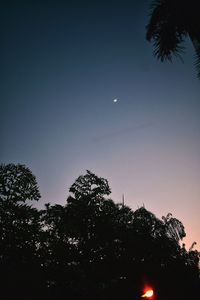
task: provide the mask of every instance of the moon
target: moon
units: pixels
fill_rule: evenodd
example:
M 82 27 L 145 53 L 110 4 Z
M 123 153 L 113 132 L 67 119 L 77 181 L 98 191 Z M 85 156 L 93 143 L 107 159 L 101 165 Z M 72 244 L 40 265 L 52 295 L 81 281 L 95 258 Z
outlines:
M 118 102 L 118 98 L 116 98 L 114 99 L 113 100 L 114 103 Z

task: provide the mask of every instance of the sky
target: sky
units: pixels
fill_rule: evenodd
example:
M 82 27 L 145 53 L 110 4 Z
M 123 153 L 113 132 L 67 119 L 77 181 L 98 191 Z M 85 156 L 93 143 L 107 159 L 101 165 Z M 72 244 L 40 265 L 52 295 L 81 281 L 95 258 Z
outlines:
M 200 117 L 200 82 L 197 78 L 194 66 L 194 51 L 189 38 L 185 42 L 184 64 L 180 59 L 175 58 L 172 62 L 160 63 L 153 55 L 153 47 L 145 38 L 151 0 L 133 1 L 63 1 L 59 0 L 42 1 L 10 1 L 2 0 L 0 15 L 1 33 L 0 59 L 1 63 L 0 98 L 0 126 L 1 136 L 0 163 L 24 163 L 36 176 L 42 197 L 39 203 L 40 208 L 47 202 L 65 205 L 69 193 L 69 189 L 78 176 L 89 170 L 99 176 L 107 179 L 112 191 L 111 198 L 117 203 L 121 202 L 123 193 L 126 204 L 134 210 L 143 205 L 159 218 L 170 213 L 184 224 L 187 236 L 184 240 L 188 249 L 195 240 L 200 250 Z M 117 98 L 117 102 L 112 101 Z

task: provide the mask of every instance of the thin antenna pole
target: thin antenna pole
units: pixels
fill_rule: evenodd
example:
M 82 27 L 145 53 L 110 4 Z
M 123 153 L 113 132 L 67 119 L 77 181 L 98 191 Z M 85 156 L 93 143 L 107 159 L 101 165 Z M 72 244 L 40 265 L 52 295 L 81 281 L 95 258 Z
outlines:
M 122 206 L 124 207 L 125 200 L 124 195 L 123 193 L 122 198 Z

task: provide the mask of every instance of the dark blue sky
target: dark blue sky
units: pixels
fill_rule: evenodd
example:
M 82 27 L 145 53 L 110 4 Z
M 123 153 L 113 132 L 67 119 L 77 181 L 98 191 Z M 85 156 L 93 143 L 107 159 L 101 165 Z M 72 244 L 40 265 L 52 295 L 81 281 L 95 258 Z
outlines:
M 182 221 L 186 228 L 188 246 L 195 240 L 200 243 L 200 203 L 199 199 L 200 193 L 199 181 L 200 171 L 200 82 L 197 78 L 193 63 L 194 54 L 192 46 L 188 39 L 185 44 L 184 63 L 175 58 L 173 63 L 160 63 L 152 55 L 153 48 L 145 39 L 145 29 L 148 19 L 150 1 L 44 1 L 3 1 L 1 8 L 1 96 L 1 159 L 3 163 L 22 163 L 27 165 L 37 177 L 42 196 L 41 205 L 47 202 L 64 204 L 68 195 L 68 189 L 77 177 L 88 169 L 100 176 L 108 179 L 111 187 L 113 201 L 120 202 L 124 192 L 126 204 L 134 209 L 143 204 L 159 217 L 170 212 Z M 112 102 L 115 97 L 119 99 L 117 103 Z

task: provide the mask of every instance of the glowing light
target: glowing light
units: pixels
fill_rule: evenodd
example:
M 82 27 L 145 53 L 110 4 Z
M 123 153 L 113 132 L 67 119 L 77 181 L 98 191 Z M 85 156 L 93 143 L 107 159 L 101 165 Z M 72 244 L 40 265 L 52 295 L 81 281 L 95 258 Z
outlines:
M 113 99 L 113 101 L 115 104 L 118 100 L 118 98 L 114 98 L 116 99 Z
M 145 294 L 142 295 L 142 297 L 151 298 L 152 297 L 154 293 L 152 289 L 147 289 L 149 290 L 146 290 Z

